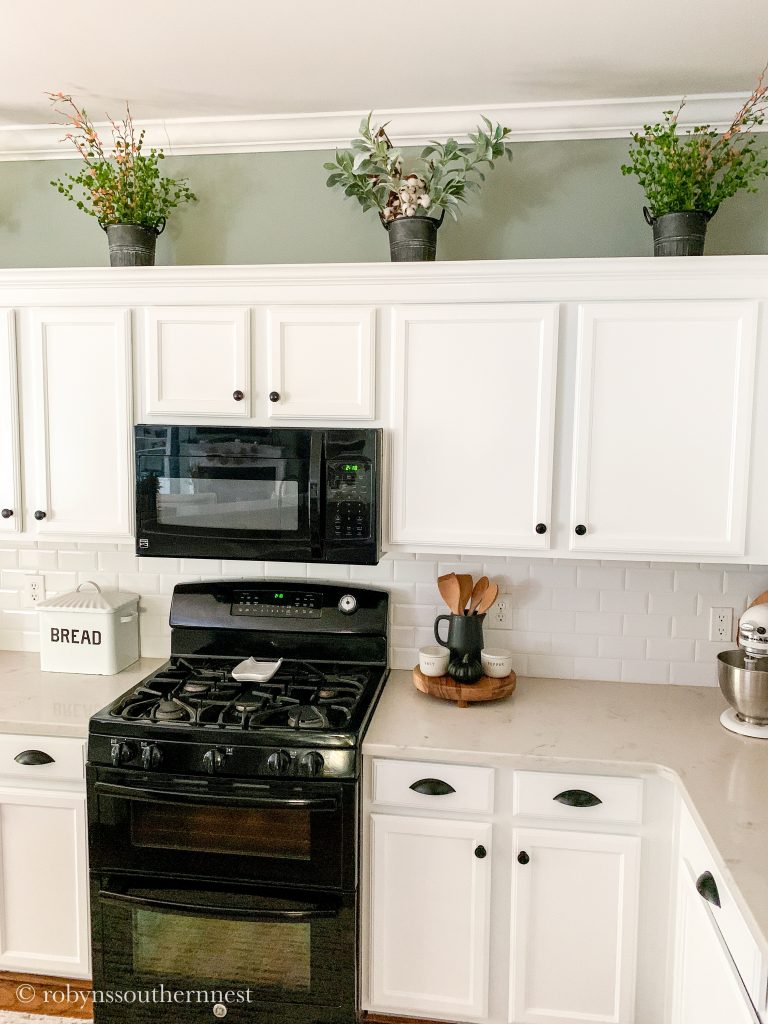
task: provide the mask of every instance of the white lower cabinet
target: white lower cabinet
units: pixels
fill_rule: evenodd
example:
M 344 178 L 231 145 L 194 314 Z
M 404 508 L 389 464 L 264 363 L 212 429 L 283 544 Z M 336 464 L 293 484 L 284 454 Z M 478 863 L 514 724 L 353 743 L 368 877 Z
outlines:
M 488 1004 L 491 855 L 491 823 L 375 814 L 370 816 L 371 892 L 370 954 L 370 1009 L 383 1012 L 404 1012 L 411 1015 L 450 1020 L 485 1018 Z
M 639 837 L 570 831 L 517 829 L 514 836 L 513 902 L 511 939 L 510 1020 L 516 1024 L 572 1024 L 589 1021 L 604 1024 L 627 1024 L 634 1020 L 640 843 Z
M 696 879 L 688 864 L 681 859 L 679 879 L 677 955 L 675 978 L 675 1001 L 672 1024 L 761 1024 L 759 1018 L 708 905 L 696 888 Z
M 0 787 L 0 970 L 83 978 L 90 976 L 90 954 L 88 930 L 88 885 L 85 792 Z

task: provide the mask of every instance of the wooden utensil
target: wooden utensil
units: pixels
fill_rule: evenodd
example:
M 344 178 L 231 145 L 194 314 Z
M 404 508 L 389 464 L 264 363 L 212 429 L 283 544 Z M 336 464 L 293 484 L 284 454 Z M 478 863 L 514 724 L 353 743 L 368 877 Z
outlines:
M 455 573 L 449 573 L 438 578 L 438 590 L 446 605 L 453 614 L 460 614 L 459 610 L 460 592 L 460 583 Z
M 457 614 L 467 614 L 467 606 L 472 594 L 473 588 L 473 577 L 469 574 L 455 574 L 460 586 L 459 604 L 459 610 Z
M 474 614 L 483 596 L 489 585 L 489 580 L 487 576 L 481 576 L 476 582 L 473 588 L 469 605 L 468 614 Z
M 498 595 L 498 585 L 494 583 L 488 586 L 474 613 L 477 614 L 484 614 L 491 606 L 495 601 Z

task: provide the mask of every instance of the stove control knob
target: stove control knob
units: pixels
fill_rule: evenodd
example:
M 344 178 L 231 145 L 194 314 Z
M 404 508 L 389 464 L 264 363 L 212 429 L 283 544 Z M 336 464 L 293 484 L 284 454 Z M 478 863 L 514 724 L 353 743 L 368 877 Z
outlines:
M 346 594 L 341 597 L 338 604 L 338 608 L 343 614 L 350 615 L 354 613 L 357 609 L 357 600 L 353 594 Z
M 270 771 L 275 774 L 285 774 L 289 771 L 292 761 L 290 753 L 284 750 L 278 750 L 270 754 L 267 759 L 267 765 Z
M 144 770 L 149 770 L 158 768 L 162 761 L 162 754 L 160 749 L 154 744 L 145 744 L 141 750 L 141 760 Z
M 204 753 L 202 760 L 205 771 L 209 774 L 213 774 L 217 772 L 223 767 L 225 758 L 224 752 L 218 748 L 212 748 Z
M 118 767 L 133 758 L 136 752 L 134 744 L 127 742 L 117 740 L 113 740 L 111 746 L 111 761 L 113 766 Z
M 302 774 L 313 777 L 321 774 L 325 763 L 322 755 L 317 751 L 309 751 L 300 758 L 299 767 Z

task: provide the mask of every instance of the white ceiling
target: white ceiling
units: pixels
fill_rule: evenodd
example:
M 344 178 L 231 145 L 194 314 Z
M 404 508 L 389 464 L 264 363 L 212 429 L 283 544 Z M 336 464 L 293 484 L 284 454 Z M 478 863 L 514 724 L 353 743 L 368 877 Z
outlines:
M 3 5 L 0 122 L 1 126 L 46 124 L 52 121 L 45 91 L 72 92 L 96 120 L 119 115 L 127 98 L 137 119 L 262 115 L 379 109 L 464 106 L 749 91 L 768 56 L 768 4 L 763 0 L 558 0 L 522 4 L 513 0 L 441 0 L 437 3 L 364 3 L 359 0 L 215 0 L 128 0 L 62 4 L 60 0 L 6 0 Z

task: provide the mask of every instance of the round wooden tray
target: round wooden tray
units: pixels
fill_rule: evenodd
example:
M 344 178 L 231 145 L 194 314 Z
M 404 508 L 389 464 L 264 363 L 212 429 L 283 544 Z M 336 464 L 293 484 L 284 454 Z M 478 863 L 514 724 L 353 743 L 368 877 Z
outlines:
M 417 689 L 432 696 L 457 702 L 458 706 L 465 708 L 472 702 L 499 700 L 510 695 L 516 687 L 516 675 L 513 671 L 507 677 L 495 678 L 483 676 L 474 684 L 460 684 L 448 676 L 431 677 L 423 674 L 417 665 L 413 670 L 413 682 Z

